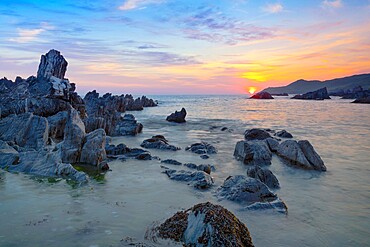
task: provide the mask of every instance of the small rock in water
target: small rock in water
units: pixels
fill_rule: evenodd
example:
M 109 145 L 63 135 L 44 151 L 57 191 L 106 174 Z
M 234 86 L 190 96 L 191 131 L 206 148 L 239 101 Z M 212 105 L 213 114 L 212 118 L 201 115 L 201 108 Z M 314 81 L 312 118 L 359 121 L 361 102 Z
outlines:
M 292 134 L 291 134 L 285 130 L 281 130 L 281 131 L 276 132 L 274 135 L 279 137 L 286 138 L 293 138 Z
M 185 148 L 185 150 L 190 151 L 197 154 L 215 154 L 217 153 L 217 149 L 213 146 L 210 144 L 206 142 L 203 142 L 199 143 L 195 143 Z
M 248 140 L 263 140 L 268 138 L 271 137 L 269 133 L 265 130 L 264 129 L 260 129 L 254 128 L 255 129 L 246 130 L 244 134 L 245 139 Z
M 208 174 L 202 171 L 197 171 L 193 172 L 181 170 L 180 171 L 169 169 L 167 169 L 163 172 L 167 174 L 169 178 L 175 180 L 188 182 L 188 184 L 198 189 L 206 189 L 212 186 L 214 182 L 213 181 L 212 177 Z
M 265 168 L 263 169 L 258 166 L 256 166 L 248 168 L 247 173 L 248 176 L 254 178 L 255 178 L 267 185 L 270 188 L 275 189 L 280 188 L 279 182 L 275 175 L 269 170 Z
M 171 151 L 175 151 L 180 150 L 180 148 L 169 144 L 167 139 L 163 136 L 161 135 L 157 135 L 155 136 L 151 136 L 153 137 L 145 140 L 144 140 L 140 146 L 144 148 L 153 149 L 167 150 Z
M 182 123 L 186 122 L 185 118 L 187 114 L 186 110 L 184 109 L 186 108 L 182 108 L 180 112 L 176 111 L 167 117 L 166 120 L 170 122 Z
M 200 158 L 205 159 L 209 159 L 209 156 L 205 154 L 201 155 L 200 154 Z
M 183 164 L 181 162 L 171 159 L 165 159 L 167 160 L 162 160 L 161 163 L 163 163 L 175 165 L 181 166 Z

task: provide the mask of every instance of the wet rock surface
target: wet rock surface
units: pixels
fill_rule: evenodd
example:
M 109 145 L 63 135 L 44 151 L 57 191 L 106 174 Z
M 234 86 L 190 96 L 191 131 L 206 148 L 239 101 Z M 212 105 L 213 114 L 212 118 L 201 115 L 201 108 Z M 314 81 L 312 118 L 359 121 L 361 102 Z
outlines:
M 268 145 L 265 141 L 238 141 L 235 147 L 234 153 L 234 157 L 238 160 L 242 161 L 244 164 L 249 165 L 269 165 L 271 164 L 272 154 Z
M 253 128 L 255 129 L 246 130 L 244 134 L 245 140 L 249 141 L 250 140 L 263 140 L 268 138 L 271 137 L 269 133 L 265 130 L 263 129 Z
M 192 172 L 190 171 L 180 170 L 166 169 L 164 172 L 169 178 L 173 180 L 186 182 L 191 186 L 197 189 L 206 189 L 212 186 L 214 182 L 211 176 L 205 172 L 201 171 L 196 171 Z
M 232 213 L 221 206 L 208 202 L 204 203 L 198 204 L 184 211 L 180 211 L 167 220 L 156 228 L 154 232 L 160 238 L 167 239 L 171 239 L 178 242 L 182 242 L 184 246 L 200 246 L 231 247 L 250 247 L 254 246 L 248 228 Z
M 256 179 L 267 185 L 268 187 L 272 189 L 276 189 L 280 188 L 279 182 L 275 175 L 268 169 L 266 168 L 262 168 L 258 166 L 256 166 L 248 168 L 247 173 L 248 177 L 251 177 Z
M 185 118 L 187 114 L 186 110 L 184 109 L 186 108 L 182 108 L 181 111 L 175 111 L 175 113 L 173 113 L 166 118 L 167 121 L 171 122 L 182 123 L 186 122 Z
M 203 155 L 206 154 L 215 154 L 217 153 L 217 149 L 212 145 L 206 142 L 201 142 L 199 143 L 195 143 L 185 148 L 186 151 L 190 151 L 194 153 Z
M 161 135 L 157 135 L 155 136 L 151 136 L 153 137 L 145 140 L 144 140 L 140 146 L 144 148 L 151 149 L 158 149 L 162 150 L 175 151 L 180 150 L 180 148 L 169 144 L 167 139 L 163 136 Z

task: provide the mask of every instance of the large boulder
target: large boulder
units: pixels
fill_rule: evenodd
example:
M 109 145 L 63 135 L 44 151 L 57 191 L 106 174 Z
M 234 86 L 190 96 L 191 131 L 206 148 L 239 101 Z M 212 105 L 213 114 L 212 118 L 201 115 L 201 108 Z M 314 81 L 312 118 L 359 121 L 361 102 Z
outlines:
M 263 140 L 268 138 L 271 137 L 269 133 L 265 130 L 264 129 L 252 128 L 254 129 L 247 130 L 245 131 L 244 136 L 246 140 Z
M 98 129 L 86 135 L 84 139 L 84 143 L 82 148 L 80 157 L 79 162 L 82 163 L 86 163 L 91 165 L 98 166 L 102 164 L 106 161 L 106 153 L 105 149 L 106 141 L 106 134 L 104 130 L 102 129 Z
M 165 239 L 171 239 L 177 242 L 182 242 L 184 246 L 193 246 L 204 247 L 208 246 L 219 247 L 253 247 L 252 239 L 247 227 L 232 213 L 221 206 L 208 202 L 204 203 L 198 204 L 187 210 L 178 212 L 155 229 L 155 232 L 158 237 Z
M 260 166 L 254 166 L 249 168 L 248 167 L 247 173 L 248 177 L 251 177 L 256 179 L 267 185 L 269 188 L 274 189 L 280 188 L 279 182 L 275 175 L 268 169 L 259 167 Z
M 266 92 L 260 92 L 258 93 L 257 93 L 250 97 L 252 99 L 274 99 L 270 93 Z
M 326 171 L 326 168 L 319 155 L 315 151 L 312 146 L 308 141 L 302 141 L 298 142 L 294 140 L 286 140 L 279 145 L 277 152 L 278 155 L 289 161 L 292 165 L 306 169 L 313 170 Z
M 66 125 L 64 133 L 64 140 L 61 147 L 62 155 L 62 161 L 66 163 L 75 163 L 79 162 L 81 151 L 83 144 L 85 136 L 85 127 L 78 113 L 74 108 L 68 114 L 68 119 Z
M 238 160 L 242 161 L 244 164 L 251 165 L 269 165 L 271 164 L 272 154 L 268 145 L 265 141 L 238 141 L 235 147 L 234 153 L 234 157 Z
M 157 135 L 155 136 L 151 136 L 153 137 L 145 140 L 144 140 L 140 146 L 144 148 L 151 149 L 158 149 L 162 150 L 175 151 L 180 150 L 180 148 L 169 144 L 167 139 L 163 136 L 161 135 Z
M 45 117 L 36 116 L 31 113 L 27 113 L 19 115 L 11 115 L 5 118 L 0 120 L 0 140 L 8 141 L 12 141 L 17 145 L 23 147 L 39 150 L 45 146 L 48 139 L 48 135 L 49 131 L 48 122 Z
M 119 121 L 118 122 L 116 126 L 116 134 L 121 136 L 132 135 L 137 135 L 137 134 L 142 132 L 143 126 L 141 123 L 137 123 L 137 119 L 136 121 L 135 118 L 132 114 L 125 114 L 121 120 Z
M 315 91 L 306 93 L 301 95 L 296 95 L 291 99 L 295 99 L 312 100 L 318 100 L 331 99 L 329 96 L 328 92 L 326 87 L 319 89 Z
M 184 109 L 186 108 L 182 108 L 181 111 L 175 111 L 175 113 L 173 113 L 166 118 L 167 121 L 171 122 L 182 123 L 186 122 L 185 118 L 187 114 L 186 110 Z
M 267 185 L 258 180 L 254 178 L 248 177 L 241 175 L 231 176 L 226 179 L 221 187 L 217 189 L 216 194 L 219 199 L 225 199 L 239 203 L 247 207 L 245 209 L 274 209 L 278 211 L 283 213 L 287 213 L 287 206 L 277 196 L 277 195 L 270 191 Z
M 49 137 L 56 139 L 63 140 L 64 136 L 64 132 L 68 118 L 68 112 L 66 111 L 61 111 L 54 115 L 47 118 L 49 125 Z
M 67 68 L 68 63 L 60 53 L 61 52 L 52 49 L 46 54 L 41 56 L 41 58 L 37 74 L 37 78 L 40 79 L 49 80 L 53 75 L 55 78 L 64 79 Z
M 195 188 L 200 189 L 205 189 L 211 187 L 214 183 L 212 178 L 210 175 L 203 171 L 194 171 L 194 172 L 182 170 L 177 171 L 177 170 L 170 169 L 166 169 L 164 172 L 170 179 L 174 180 L 187 182 L 187 183 Z

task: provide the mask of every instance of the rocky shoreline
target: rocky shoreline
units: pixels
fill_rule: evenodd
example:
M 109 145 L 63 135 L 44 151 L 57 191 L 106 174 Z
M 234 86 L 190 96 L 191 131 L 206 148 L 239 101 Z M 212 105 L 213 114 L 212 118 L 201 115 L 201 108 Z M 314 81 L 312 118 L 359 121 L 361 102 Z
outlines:
M 17 77 L 14 82 L 5 78 L 0 81 L 0 168 L 10 172 L 19 172 L 46 177 L 61 177 L 83 184 L 89 182 L 89 176 L 85 173 L 77 170 L 74 166 L 87 165 L 101 172 L 109 171 L 109 161 L 113 159 L 125 160 L 129 159 L 148 160 L 157 159 L 165 175 L 172 180 L 182 182 L 201 192 L 212 190 L 214 197 L 219 201 L 228 200 L 239 205 L 242 210 L 271 210 L 287 214 L 288 208 L 284 201 L 275 193 L 281 186 L 277 178 L 267 167 L 271 165 L 273 156 L 277 156 L 288 165 L 301 169 L 321 171 L 326 171 L 326 166 L 319 155 L 307 140 L 296 141 L 291 133 L 284 130 L 249 129 L 245 131 L 243 140 L 237 142 L 234 151 L 234 157 L 248 167 L 246 174 L 230 176 L 223 181 L 222 185 L 216 188 L 212 174 L 218 168 L 211 164 L 203 164 L 183 163 L 170 158 L 163 160 L 151 155 L 149 149 L 156 149 L 166 152 L 193 152 L 205 160 L 212 156 L 217 155 L 218 151 L 216 147 L 206 142 L 196 142 L 184 148 L 170 144 L 170 140 L 162 135 L 156 135 L 142 141 L 141 148 L 131 148 L 123 143 L 116 145 L 111 144 L 111 136 L 139 135 L 145 127 L 131 114 L 122 114 L 128 111 L 139 111 L 147 107 L 155 107 L 158 103 L 144 96 L 135 99 L 129 94 L 119 96 L 108 93 L 101 96 L 95 90 L 86 94 L 83 98 L 75 92 L 76 85 L 65 78 L 68 63 L 58 51 L 52 50 L 42 56 L 37 75 L 24 79 Z M 254 246 L 247 227 L 225 208 L 207 202 L 195 206 L 187 210 L 179 212 L 154 229 L 151 237 L 169 239 L 182 243 L 186 246 Z M 175 124 L 185 124 L 187 111 L 183 108 L 164 119 Z

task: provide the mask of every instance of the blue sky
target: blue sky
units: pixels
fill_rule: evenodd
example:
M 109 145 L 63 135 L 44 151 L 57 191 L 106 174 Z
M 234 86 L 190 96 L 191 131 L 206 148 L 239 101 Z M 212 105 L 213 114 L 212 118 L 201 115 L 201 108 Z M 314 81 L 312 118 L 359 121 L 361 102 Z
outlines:
M 259 1 L 253 0 L 216 1 L 176 0 L 146 0 L 54 1 L 0 0 L 0 75 L 13 79 L 17 74 L 26 77 L 36 73 L 40 55 L 53 48 L 61 51 L 69 62 L 67 77 L 77 84 L 77 90 L 83 93 L 94 88 L 102 92 L 165 94 L 170 93 L 243 93 L 253 86 L 258 90 L 268 86 L 287 84 L 297 79 L 328 79 L 352 74 L 369 72 L 370 38 L 370 0 Z

